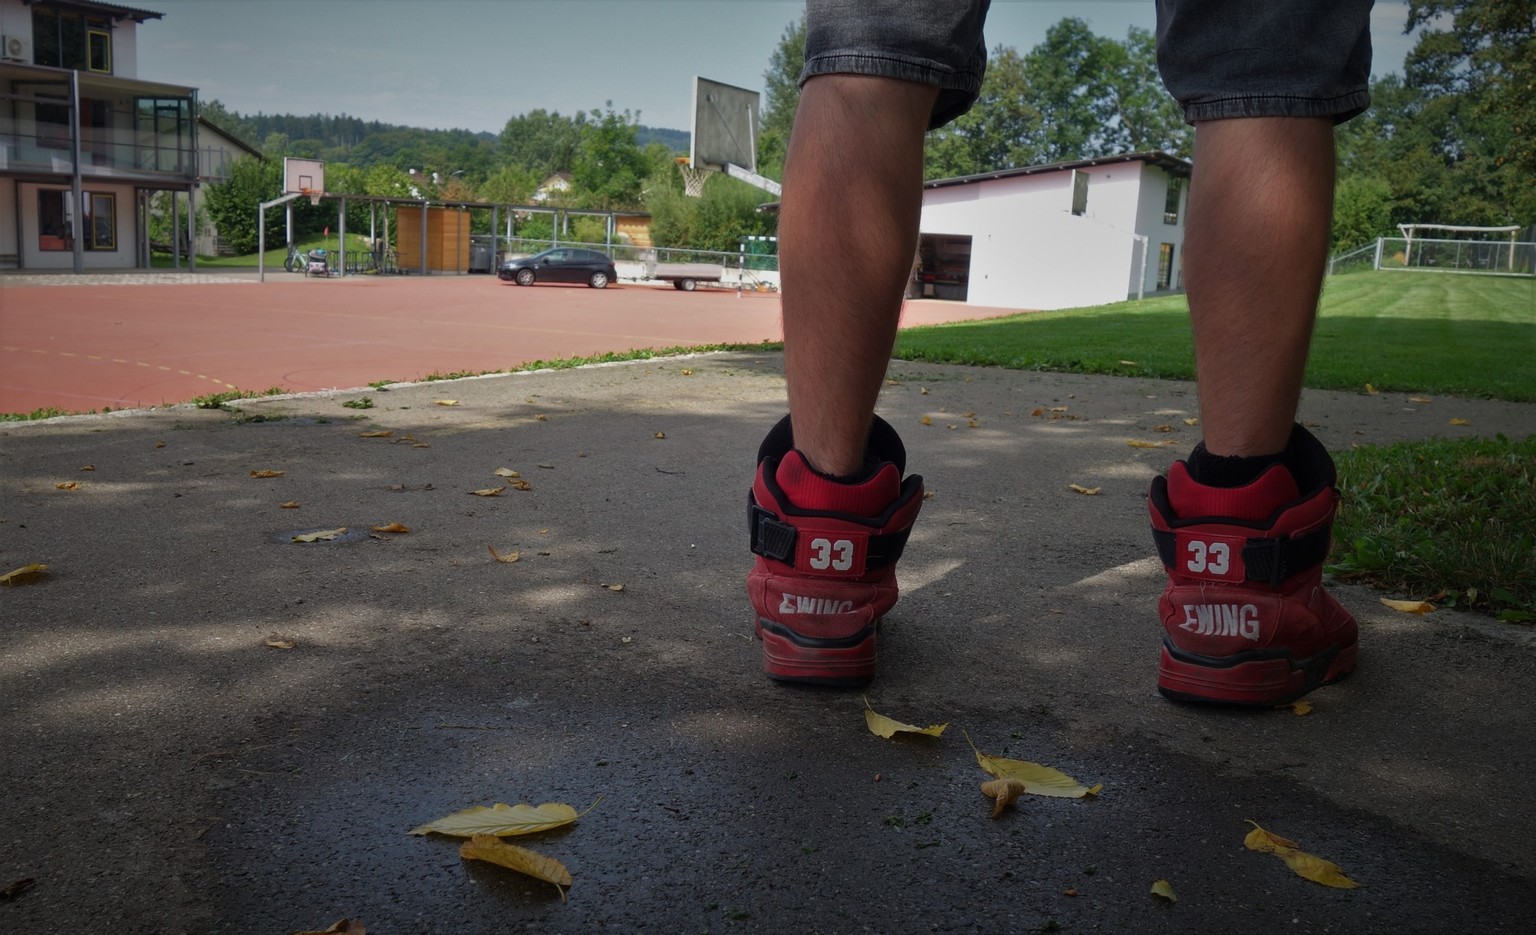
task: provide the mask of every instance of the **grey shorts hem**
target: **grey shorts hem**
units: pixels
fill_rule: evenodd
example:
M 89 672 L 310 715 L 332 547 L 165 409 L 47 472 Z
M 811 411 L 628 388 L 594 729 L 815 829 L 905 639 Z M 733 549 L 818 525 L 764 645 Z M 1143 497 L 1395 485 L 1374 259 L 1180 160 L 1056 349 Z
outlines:
M 1329 117 L 1338 125 L 1363 112 L 1370 104 L 1369 90 L 1362 89 L 1333 97 L 1321 98 L 1298 95 L 1276 94 L 1245 95 L 1186 102 L 1184 106 L 1185 121 L 1192 124 L 1201 121 L 1241 118 L 1270 117 Z
M 806 60 L 799 80 L 802 87 L 810 78 L 832 74 L 849 74 L 902 80 L 940 88 L 940 94 L 930 118 L 930 128 L 935 128 L 966 112 L 980 91 L 984 74 L 980 71 L 956 70 L 931 60 L 884 53 L 849 50 L 839 50 L 818 54 Z

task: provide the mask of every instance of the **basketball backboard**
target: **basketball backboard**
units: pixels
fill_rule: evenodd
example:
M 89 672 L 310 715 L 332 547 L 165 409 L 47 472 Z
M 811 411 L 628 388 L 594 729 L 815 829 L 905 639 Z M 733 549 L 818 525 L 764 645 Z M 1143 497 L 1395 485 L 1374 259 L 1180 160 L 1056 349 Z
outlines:
M 708 167 L 718 169 L 728 164 L 756 172 L 756 142 L 759 130 L 759 92 L 696 76 L 694 82 L 690 161 L 694 168 Z
M 291 157 L 284 157 L 284 193 L 295 193 L 324 192 L 324 161 Z

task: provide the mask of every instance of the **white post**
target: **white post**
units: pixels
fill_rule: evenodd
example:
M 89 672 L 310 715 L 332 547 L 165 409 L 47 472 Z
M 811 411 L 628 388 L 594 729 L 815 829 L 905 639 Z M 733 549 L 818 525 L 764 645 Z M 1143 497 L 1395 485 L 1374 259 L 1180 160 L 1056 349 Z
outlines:
M 1374 254 L 1374 259 L 1373 268 L 1378 271 L 1381 269 L 1384 249 L 1384 237 L 1378 237 Z
M 1133 237 L 1140 243 L 1140 267 L 1138 279 L 1137 300 L 1141 301 L 1144 297 L 1149 243 L 1149 235 L 1133 234 Z

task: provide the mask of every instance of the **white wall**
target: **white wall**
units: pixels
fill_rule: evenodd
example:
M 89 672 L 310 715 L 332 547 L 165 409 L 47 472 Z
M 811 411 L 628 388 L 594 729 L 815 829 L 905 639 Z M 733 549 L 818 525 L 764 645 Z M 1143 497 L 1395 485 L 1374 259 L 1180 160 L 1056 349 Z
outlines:
M 1156 290 L 1159 244 L 1170 243 L 1174 245 L 1174 259 L 1171 288 L 1183 288 L 1182 277 L 1179 272 L 1182 260 L 1186 213 L 1189 185 L 1186 178 L 1181 195 L 1177 222 L 1174 226 L 1163 222 L 1168 186 L 1173 178 L 1161 167 L 1142 164 L 1141 194 L 1137 212 L 1136 231 L 1148 235 L 1147 264 L 1143 284 L 1145 292 L 1150 293 Z M 1131 273 L 1130 294 L 1136 294 L 1138 265 Z
M 136 34 L 137 24 L 131 20 L 123 20 L 116 23 L 113 30 L 112 45 L 113 76 L 125 78 L 137 78 Z
M 85 268 L 132 268 L 134 264 L 134 221 L 135 207 L 133 186 L 113 185 L 87 180 L 84 185 L 85 192 L 112 193 L 116 194 L 116 250 L 84 251 Z M 41 251 L 38 246 L 38 191 L 46 189 L 69 191 L 67 186 L 28 184 L 20 185 L 20 204 L 24 209 L 22 213 L 20 254 L 24 268 L 39 269 L 71 269 L 74 264 L 72 251 Z
M 30 42 L 32 35 L 32 10 L 20 0 L 0 0 L 0 35 L 25 38 Z M 28 63 L 32 61 L 29 56 Z
M 968 304 L 1024 309 L 1052 309 L 1094 305 L 1125 300 L 1138 253 L 1134 236 L 1141 196 L 1142 164 L 1138 162 L 1090 167 L 1086 213 L 1080 217 L 1071 214 L 1072 172 L 1060 171 L 924 190 L 921 233 L 967 235 L 972 237 Z

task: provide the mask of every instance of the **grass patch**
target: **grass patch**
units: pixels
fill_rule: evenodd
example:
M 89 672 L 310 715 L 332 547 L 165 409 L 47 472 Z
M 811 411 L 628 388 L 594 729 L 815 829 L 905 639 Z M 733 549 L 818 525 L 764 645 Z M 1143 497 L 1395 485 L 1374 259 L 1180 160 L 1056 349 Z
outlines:
M 92 410 L 86 413 L 62 410 L 54 407 L 43 407 L 24 413 L 19 412 L 13 413 L 0 413 L 0 422 L 19 422 L 43 420 L 68 415 L 95 414 L 97 410 Z M 104 411 L 112 411 L 108 409 Z
M 362 410 L 373 408 L 374 404 L 371 397 L 364 396 L 356 399 L 347 400 L 340 403 L 343 407 Z
M 202 409 L 219 409 L 224 407 L 226 403 L 236 400 L 281 395 L 288 392 L 284 387 L 274 386 L 263 391 L 233 390 L 193 397 L 189 402 Z
M 1501 435 L 1491 439 L 1438 440 L 1382 446 L 1366 446 L 1336 454 L 1344 502 L 1334 529 L 1336 563 L 1329 570 L 1405 597 L 1423 598 L 1442 593 L 1444 605 L 1490 613 L 1509 622 L 1536 623 L 1536 501 L 1536 435 L 1516 442 Z
M 510 368 L 473 371 L 434 372 L 420 378 L 418 382 L 432 382 L 480 376 L 544 370 L 563 370 L 603 363 L 625 362 L 703 353 L 728 351 L 743 352 L 765 352 L 782 350 L 782 342 L 767 341 L 762 343 L 679 346 L 657 349 L 640 349 L 550 360 L 536 360 Z M 392 381 L 379 381 L 368 385 L 373 386 Z
M 1308 388 L 1358 390 L 1368 382 L 1378 389 L 1536 402 L 1536 280 L 1510 277 L 1460 276 L 1432 273 L 1366 272 L 1331 278 L 1326 282 L 1306 376 Z M 1187 301 L 1181 295 L 1104 306 L 907 329 L 898 334 L 894 355 L 902 359 L 1023 369 L 1193 380 L 1195 374 Z
M 254 269 L 258 267 L 259 252 L 238 256 L 218 256 L 198 254 L 197 263 L 199 268 L 243 268 Z M 302 252 L 322 248 L 332 252 L 338 249 L 339 237 L 334 233 L 328 238 L 319 232 L 303 236 L 295 243 Z M 281 271 L 288 253 L 286 243 L 265 251 L 265 265 L 268 270 L 274 269 Z M 366 251 L 370 249 L 368 237 L 350 232 L 347 236 L 347 251 Z M 170 253 L 154 253 L 151 258 L 151 267 L 159 269 L 172 268 L 172 259 Z M 183 259 L 183 269 L 187 265 Z

